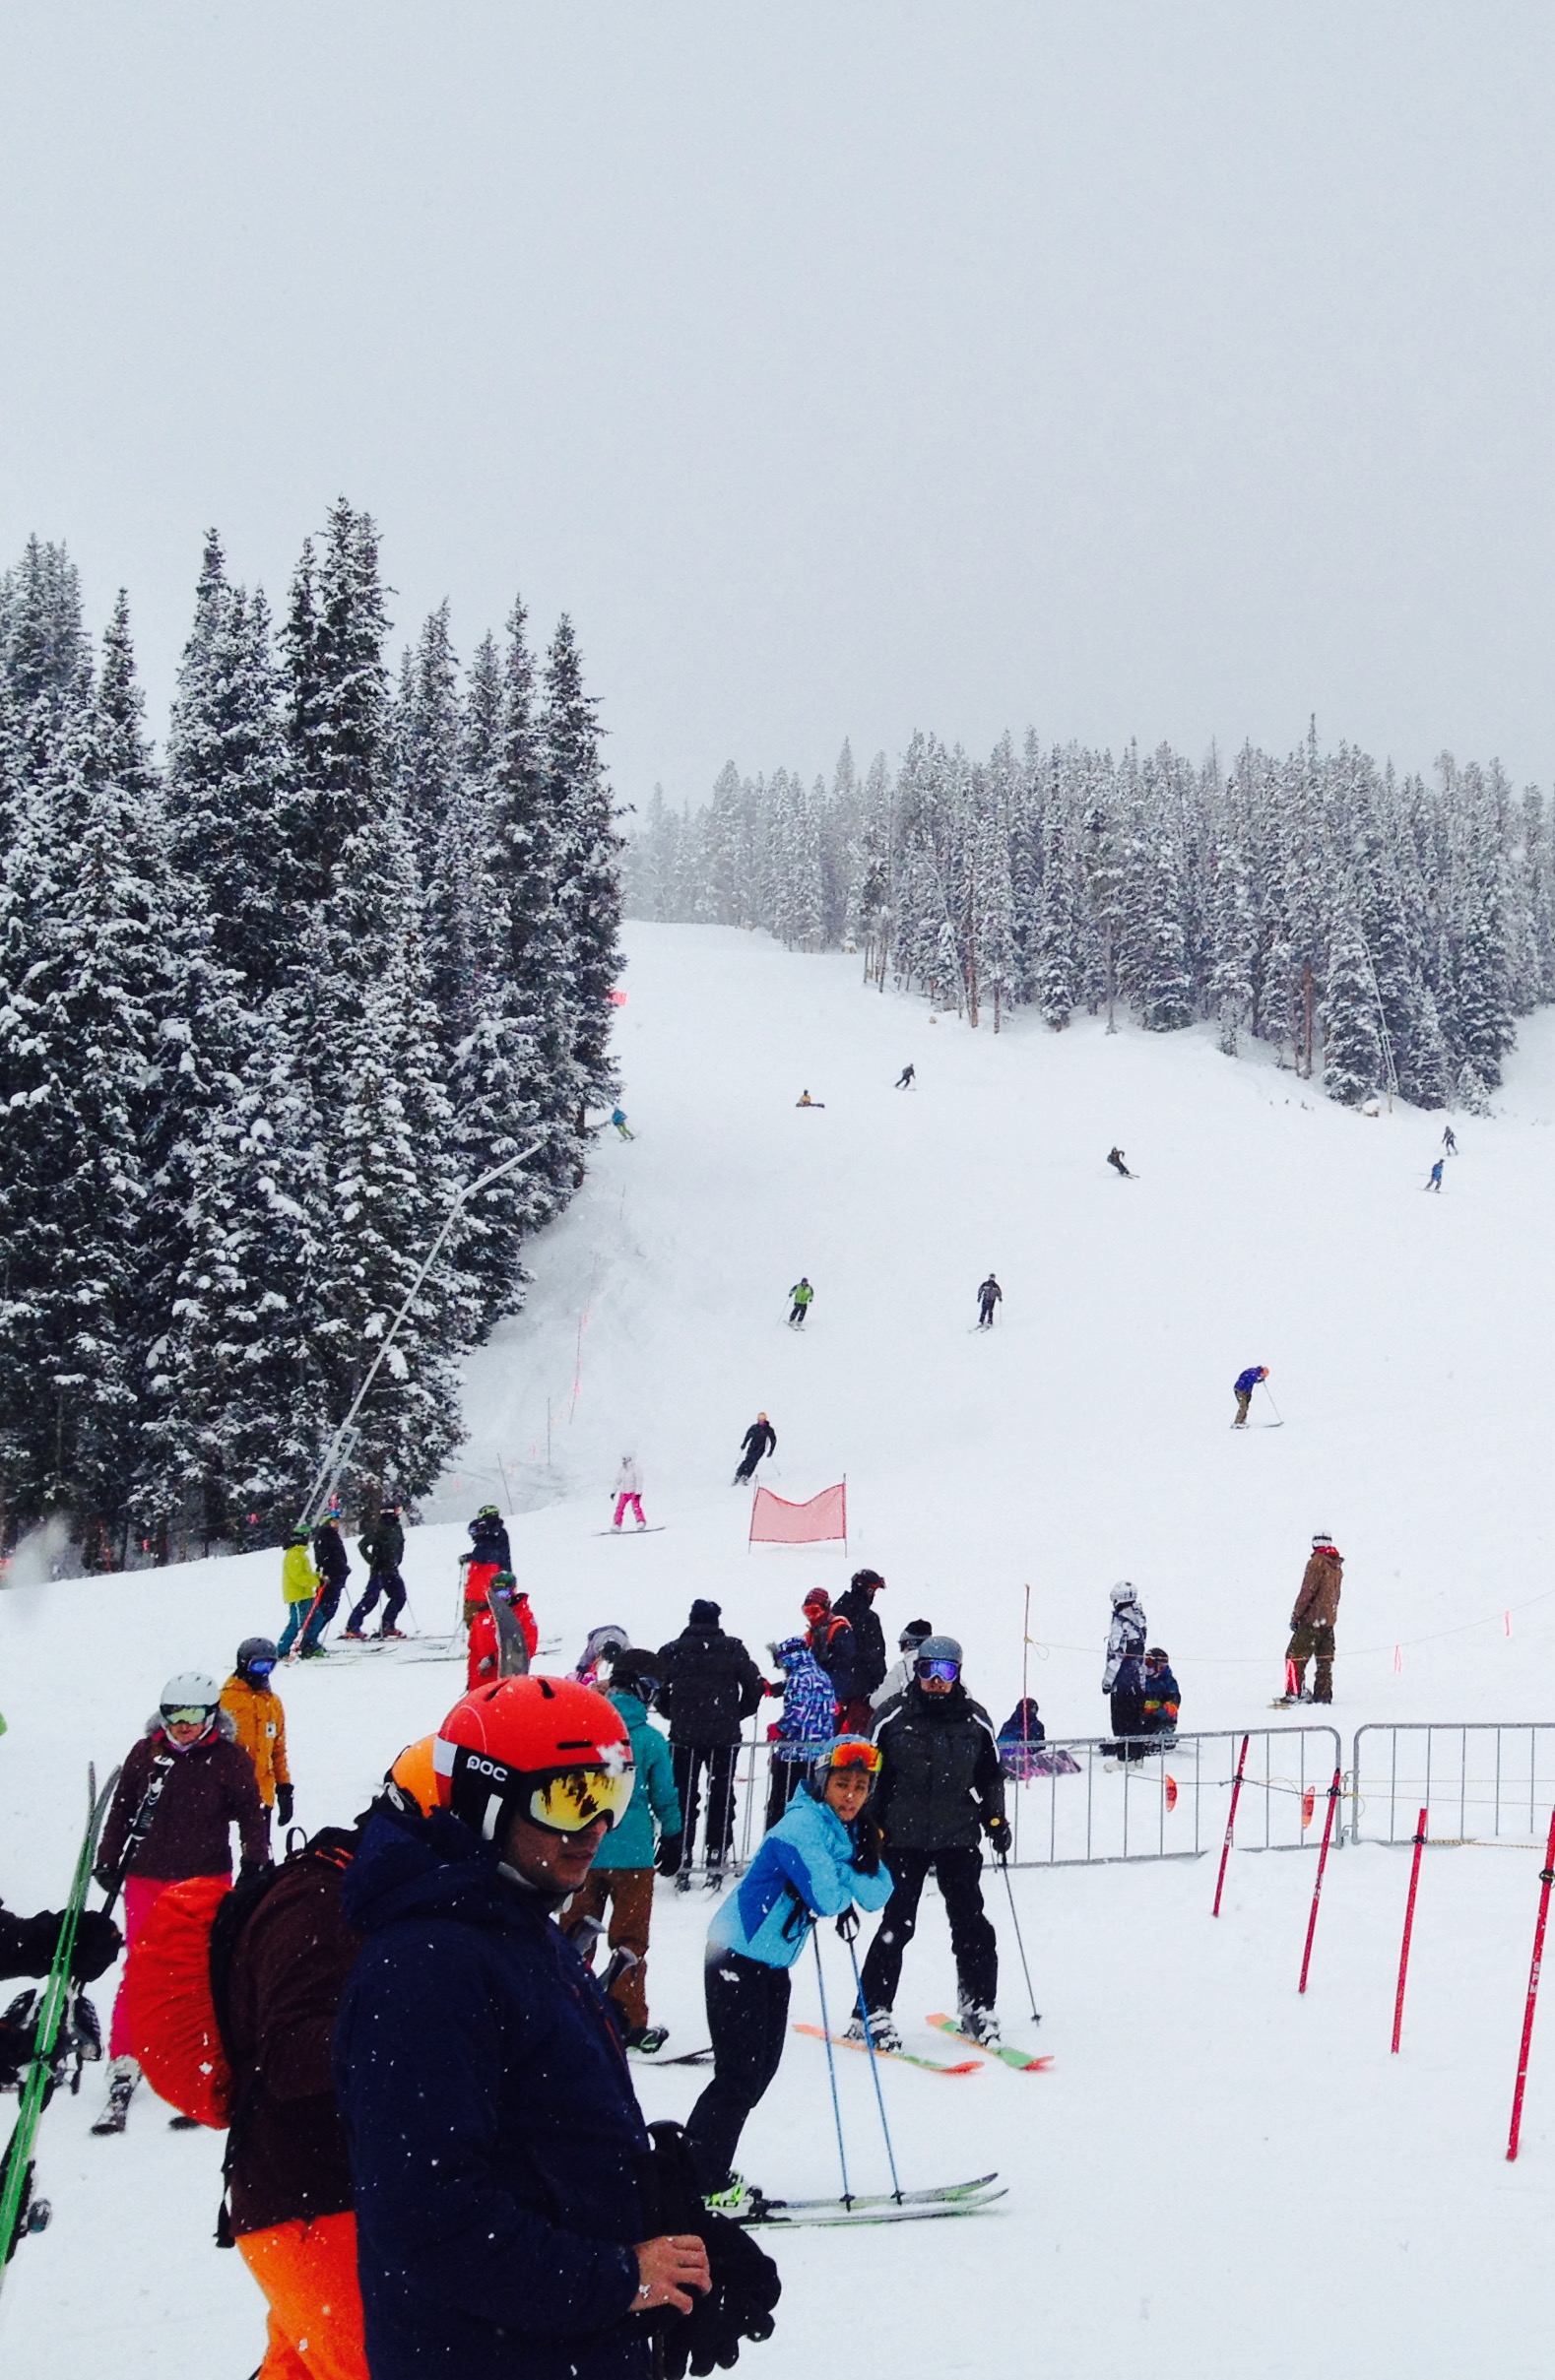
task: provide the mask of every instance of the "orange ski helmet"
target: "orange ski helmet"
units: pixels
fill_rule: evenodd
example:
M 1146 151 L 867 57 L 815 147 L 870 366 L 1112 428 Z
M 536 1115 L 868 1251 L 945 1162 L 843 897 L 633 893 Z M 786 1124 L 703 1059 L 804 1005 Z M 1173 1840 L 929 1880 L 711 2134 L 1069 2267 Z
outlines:
M 428 1735 L 407 1746 L 397 1757 L 386 1773 L 385 1789 L 390 1799 L 426 1817 L 440 1806 L 434 1760 L 435 1736 Z
M 633 1794 L 635 1771 L 628 1731 L 615 1705 L 603 1695 L 573 1680 L 532 1675 L 505 1678 L 468 1693 L 446 1716 L 433 1745 L 439 1802 L 489 1843 L 509 1817 L 519 1815 L 559 1833 L 577 1833 L 603 1816 L 613 1827 L 624 1814 Z

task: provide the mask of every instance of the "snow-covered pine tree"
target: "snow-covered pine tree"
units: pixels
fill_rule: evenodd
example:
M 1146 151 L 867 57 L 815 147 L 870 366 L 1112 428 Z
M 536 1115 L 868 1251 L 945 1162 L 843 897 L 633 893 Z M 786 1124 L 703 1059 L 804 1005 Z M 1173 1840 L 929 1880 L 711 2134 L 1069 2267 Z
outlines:
M 611 794 L 600 753 L 596 699 L 585 690 L 580 656 L 569 616 L 560 616 L 545 667 L 541 728 L 542 754 L 555 840 L 555 898 L 565 934 L 568 1053 L 576 1089 L 574 1181 L 581 1181 L 588 1106 L 613 1102 L 617 1087 L 609 1052 L 612 1017 L 610 995 L 619 972 L 619 838 L 613 821 Z
M 404 658 L 391 732 L 399 799 L 416 852 L 421 857 L 425 963 L 445 1062 L 473 1031 L 480 1011 L 481 858 L 485 839 L 481 780 L 470 772 L 470 725 L 461 700 L 458 666 L 449 631 L 449 608 L 445 601 L 426 620 L 417 644 Z
M 1329 1096 L 1349 1106 L 1360 1106 L 1383 1088 L 1385 1072 L 1376 997 L 1355 902 L 1349 898 L 1335 920 L 1321 1012 L 1324 1060 L 1324 1084 Z

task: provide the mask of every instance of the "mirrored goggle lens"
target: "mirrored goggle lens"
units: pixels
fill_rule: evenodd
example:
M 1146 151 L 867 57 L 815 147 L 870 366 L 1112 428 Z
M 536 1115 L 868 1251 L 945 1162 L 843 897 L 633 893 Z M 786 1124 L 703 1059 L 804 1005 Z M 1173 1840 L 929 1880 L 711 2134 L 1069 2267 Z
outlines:
M 636 1776 L 633 1765 L 625 1761 L 618 1769 L 590 1768 L 567 1770 L 537 1785 L 530 1795 L 527 1814 L 536 1824 L 566 1833 L 584 1831 L 602 1817 L 614 1826 L 623 1816 L 631 1800 Z
M 834 1748 L 828 1766 L 834 1770 L 860 1769 L 870 1776 L 880 1770 L 882 1757 L 879 1747 L 872 1743 L 842 1743 Z
M 960 1664 L 956 1660 L 935 1658 L 927 1660 L 921 1659 L 916 1663 L 916 1675 L 920 1680 L 931 1679 L 952 1684 L 958 1680 Z
M 164 1722 L 178 1725 L 197 1724 L 204 1725 L 210 1717 L 210 1711 L 204 1706 L 162 1708 L 162 1715 Z
M 274 1661 L 269 1658 L 252 1659 L 246 1664 L 250 1675 L 262 1677 L 270 1675 L 275 1665 Z

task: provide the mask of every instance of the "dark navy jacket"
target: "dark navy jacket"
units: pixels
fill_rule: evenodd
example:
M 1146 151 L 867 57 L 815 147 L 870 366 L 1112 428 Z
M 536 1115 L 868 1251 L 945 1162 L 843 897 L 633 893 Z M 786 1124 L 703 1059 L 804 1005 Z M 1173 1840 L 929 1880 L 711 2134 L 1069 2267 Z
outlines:
M 1244 1370 L 1237 1378 L 1234 1383 L 1234 1393 L 1252 1392 L 1262 1381 L 1262 1367 L 1251 1367 Z
M 598 1987 L 551 1917 L 551 1904 L 503 1878 L 493 1852 L 448 1814 L 423 1821 L 371 1820 L 341 1896 L 348 1921 L 369 1937 L 347 1984 L 335 2036 L 335 2077 L 353 2165 L 368 2367 L 378 2380 L 647 2380 L 652 2347 L 641 2323 L 627 2315 L 638 2284 L 632 2244 L 646 2236 L 640 2173 L 650 2148 L 621 2048 Z

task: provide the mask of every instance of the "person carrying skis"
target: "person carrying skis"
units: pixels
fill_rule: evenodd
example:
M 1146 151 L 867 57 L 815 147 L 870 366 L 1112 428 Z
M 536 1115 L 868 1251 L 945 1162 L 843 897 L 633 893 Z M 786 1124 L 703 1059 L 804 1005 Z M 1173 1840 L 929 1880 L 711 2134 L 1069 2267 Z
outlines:
M 1123 1179 L 1134 1179 L 1131 1170 L 1127 1166 L 1124 1152 L 1115 1144 L 1108 1154 L 1107 1162 Z
M 875 1597 L 887 1584 L 880 1573 L 865 1567 L 853 1573 L 849 1587 L 832 1608 L 833 1619 L 847 1620 L 853 1635 L 847 1698 L 839 1701 L 838 1730 L 846 1734 L 868 1734 L 873 1727 L 872 1698 L 884 1679 L 887 1665 L 886 1646 L 882 1627 L 874 1607 Z
M 323 1581 L 311 1556 L 309 1533 L 305 1527 L 297 1527 L 290 1533 L 283 1559 L 282 1585 L 283 1598 L 288 1607 L 288 1620 L 278 1646 L 279 1657 L 287 1658 L 314 1609 L 323 1589 Z
M 283 1828 L 291 1825 L 293 1811 L 293 1787 L 288 1760 L 284 1706 L 271 1682 L 279 1655 L 277 1645 L 267 1638 L 249 1637 L 237 1646 L 234 1669 L 221 1692 L 221 1707 L 232 1722 L 236 1741 L 251 1758 L 268 1827 L 272 1809 Z
M 525 1591 L 520 1589 L 511 1573 L 498 1573 L 491 1580 L 486 1608 L 472 1617 L 468 1637 L 467 1689 L 495 1681 L 500 1675 L 525 1673 L 539 1646 L 538 1627 Z M 502 1634 L 492 1602 L 506 1602 L 522 1644 L 522 1661 L 517 1661 L 518 1643 L 513 1644 L 508 1662 L 504 1666 Z
M 650 2380 L 654 2336 L 640 2318 L 666 2306 L 690 2317 L 686 2345 L 698 2337 L 693 2301 L 712 2287 L 705 2218 L 678 2232 L 652 2229 L 648 2190 L 661 2161 L 645 2128 L 608 2002 L 553 1920 L 630 1806 L 635 1781 L 627 1726 L 606 1698 L 570 1681 L 531 1674 L 467 1695 L 444 1719 L 435 1748 L 440 1808 L 431 1818 L 373 1816 L 342 1887 L 345 1917 L 368 1937 L 348 1980 L 335 2035 L 334 2070 L 354 2180 L 367 2362 L 374 2380 L 423 2380 L 434 2371 L 468 2380 Z M 751 2303 L 734 2322 L 737 2338 L 707 2355 L 705 2368 L 732 2360 L 740 2333 L 776 2299 L 769 2284 L 760 2309 Z M 750 2242 L 739 2252 L 772 2271 Z M 733 2319 L 713 2298 L 705 2318 Z
M 767 1650 L 784 1675 L 781 1717 L 769 1727 L 770 1772 L 765 1824 L 770 1829 L 783 1816 L 819 1751 L 837 1732 L 837 1705 L 831 1682 L 816 1660 L 806 1637 L 798 1636 L 771 1643 Z
M 986 1833 L 1000 1861 L 1007 1859 L 1011 1836 L 1004 1811 L 1004 1783 L 995 1731 L 986 1710 L 968 1696 L 962 1680 L 962 1646 L 949 1637 L 934 1636 L 920 1646 L 911 1683 L 899 1706 L 879 1722 L 875 1737 L 882 1765 L 875 1803 L 894 1887 L 863 1967 L 861 1997 L 846 2036 L 891 2050 L 902 2046 L 892 2012 L 904 1952 L 914 1935 L 922 1891 L 932 1868 L 944 1902 L 956 1968 L 960 2029 L 977 2042 L 998 2042 L 998 1940 L 982 1903 L 980 1835 Z
M 915 1080 L 915 1065 L 909 1061 L 902 1070 L 893 1087 L 913 1087 Z
M 1327 1532 L 1315 1534 L 1291 1619 L 1291 1637 L 1287 1647 L 1285 1704 L 1310 1700 L 1318 1704 L 1331 1704 L 1336 1619 L 1342 1584 L 1343 1560 Z M 1309 1698 L 1305 1686 L 1307 1663 L 1315 1658 L 1314 1690 Z
M 406 1545 L 399 1507 L 387 1504 L 382 1507 L 377 1522 L 359 1540 L 359 1552 L 370 1568 L 364 1592 L 351 1613 L 342 1637 L 356 1642 L 363 1640 L 363 1621 L 377 1604 L 380 1593 L 385 1597 L 383 1614 L 377 1636 L 381 1640 L 398 1640 L 403 1636 L 396 1624 L 404 1606 L 407 1592 L 400 1569 Z
M 1445 1153 L 1458 1153 L 1458 1145 L 1455 1132 L 1449 1124 L 1444 1129 L 1442 1144 Z
M 1234 1386 L 1237 1408 L 1233 1427 L 1246 1427 L 1252 1396 L 1258 1385 L 1268 1378 L 1268 1366 L 1250 1366 L 1237 1376 Z
M 755 2196 L 733 2167 L 743 2126 L 775 2078 L 787 2032 L 791 1972 L 821 1917 L 833 1916 L 856 1929 L 855 1906 L 873 1911 L 889 1901 L 893 1879 L 881 1856 L 879 1828 L 869 1805 L 882 1767 L 879 1749 L 866 1738 L 841 1736 L 813 1759 L 805 1789 L 765 1836 L 739 1887 L 718 1908 L 709 1931 L 704 1982 L 715 2072 L 688 2118 L 684 2137 L 698 2185 L 711 2207 L 739 2215 Z
M 1157 1645 L 1146 1650 L 1142 1674 L 1141 1722 L 1144 1733 L 1162 1750 L 1175 1744 L 1178 1718 L 1181 1703 L 1181 1689 L 1171 1669 L 1168 1653 Z
M 993 1327 L 997 1303 L 1002 1301 L 1003 1292 L 992 1270 L 978 1288 L 978 1329 L 989 1329 Z
M 927 1619 L 916 1619 L 907 1624 L 898 1639 L 899 1657 L 871 1697 L 872 1728 L 901 1698 L 911 1683 L 917 1654 L 924 1640 L 936 1633 Z
M 679 1856 L 681 1817 L 669 1745 L 648 1717 L 648 1704 L 659 1685 L 654 1653 L 629 1646 L 613 1653 L 606 1697 L 627 1728 L 636 1780 L 628 1809 L 610 1831 L 584 1885 L 566 1905 L 560 1923 L 592 1971 L 597 1939 L 609 1913 L 608 1945 L 613 1954 L 624 1950 L 632 1959 L 608 1988 L 621 2013 L 625 2047 L 647 2055 L 657 2053 L 667 2038 L 667 2028 L 650 2025 L 646 1979 L 656 1868 L 661 1857 Z
M 1144 1657 L 1148 1625 L 1132 1582 L 1120 1581 L 1111 1588 L 1112 1615 L 1108 1638 L 1102 1691 L 1109 1696 L 1114 1742 L 1101 1750 L 1116 1761 L 1134 1761 L 1142 1757 L 1141 1747 L 1135 1741 L 1143 1732 Z
M 734 1770 L 744 1720 L 757 1710 L 766 1687 L 743 1641 L 722 1632 L 720 1605 L 699 1598 L 690 1605 L 687 1626 L 679 1637 L 659 1649 L 657 1709 L 669 1722 L 675 1783 L 683 1814 L 682 1845 L 675 1876 L 678 1890 L 688 1891 L 696 1838 L 702 1776 L 706 1776 L 705 1855 L 709 1885 L 717 1885 L 732 1851 Z
M 130 1949 L 160 1896 L 170 1884 L 190 1878 L 230 1876 L 229 1829 L 238 1830 L 243 1874 L 270 1864 L 268 1827 L 252 1761 L 238 1745 L 232 1721 L 222 1708 L 216 1682 L 201 1673 L 178 1673 L 163 1685 L 159 1710 L 125 1760 L 99 1841 L 95 1877 L 110 1895 L 123 1886 L 125 1939 Z M 121 2131 L 141 2070 L 130 2046 L 128 2001 L 121 1981 L 110 2026 L 107 2108 L 95 2129 Z
M 637 1529 L 647 1526 L 641 1501 L 641 1475 L 635 1456 L 629 1452 L 623 1455 L 613 1493 L 616 1498 L 612 1527 L 618 1532 L 628 1508 L 633 1512 Z
M 813 1289 L 806 1276 L 802 1276 L 799 1282 L 792 1287 L 790 1294 L 792 1302 L 791 1313 L 788 1319 L 791 1327 L 802 1328 L 814 1295 Z
M 759 1412 L 755 1421 L 745 1434 L 742 1456 L 732 1484 L 749 1484 L 760 1461 L 776 1450 L 777 1435 L 764 1411 Z
M 1440 1193 L 1443 1188 L 1444 1166 L 1445 1160 L 1439 1156 L 1432 1165 L 1426 1188 L 1430 1190 Z

